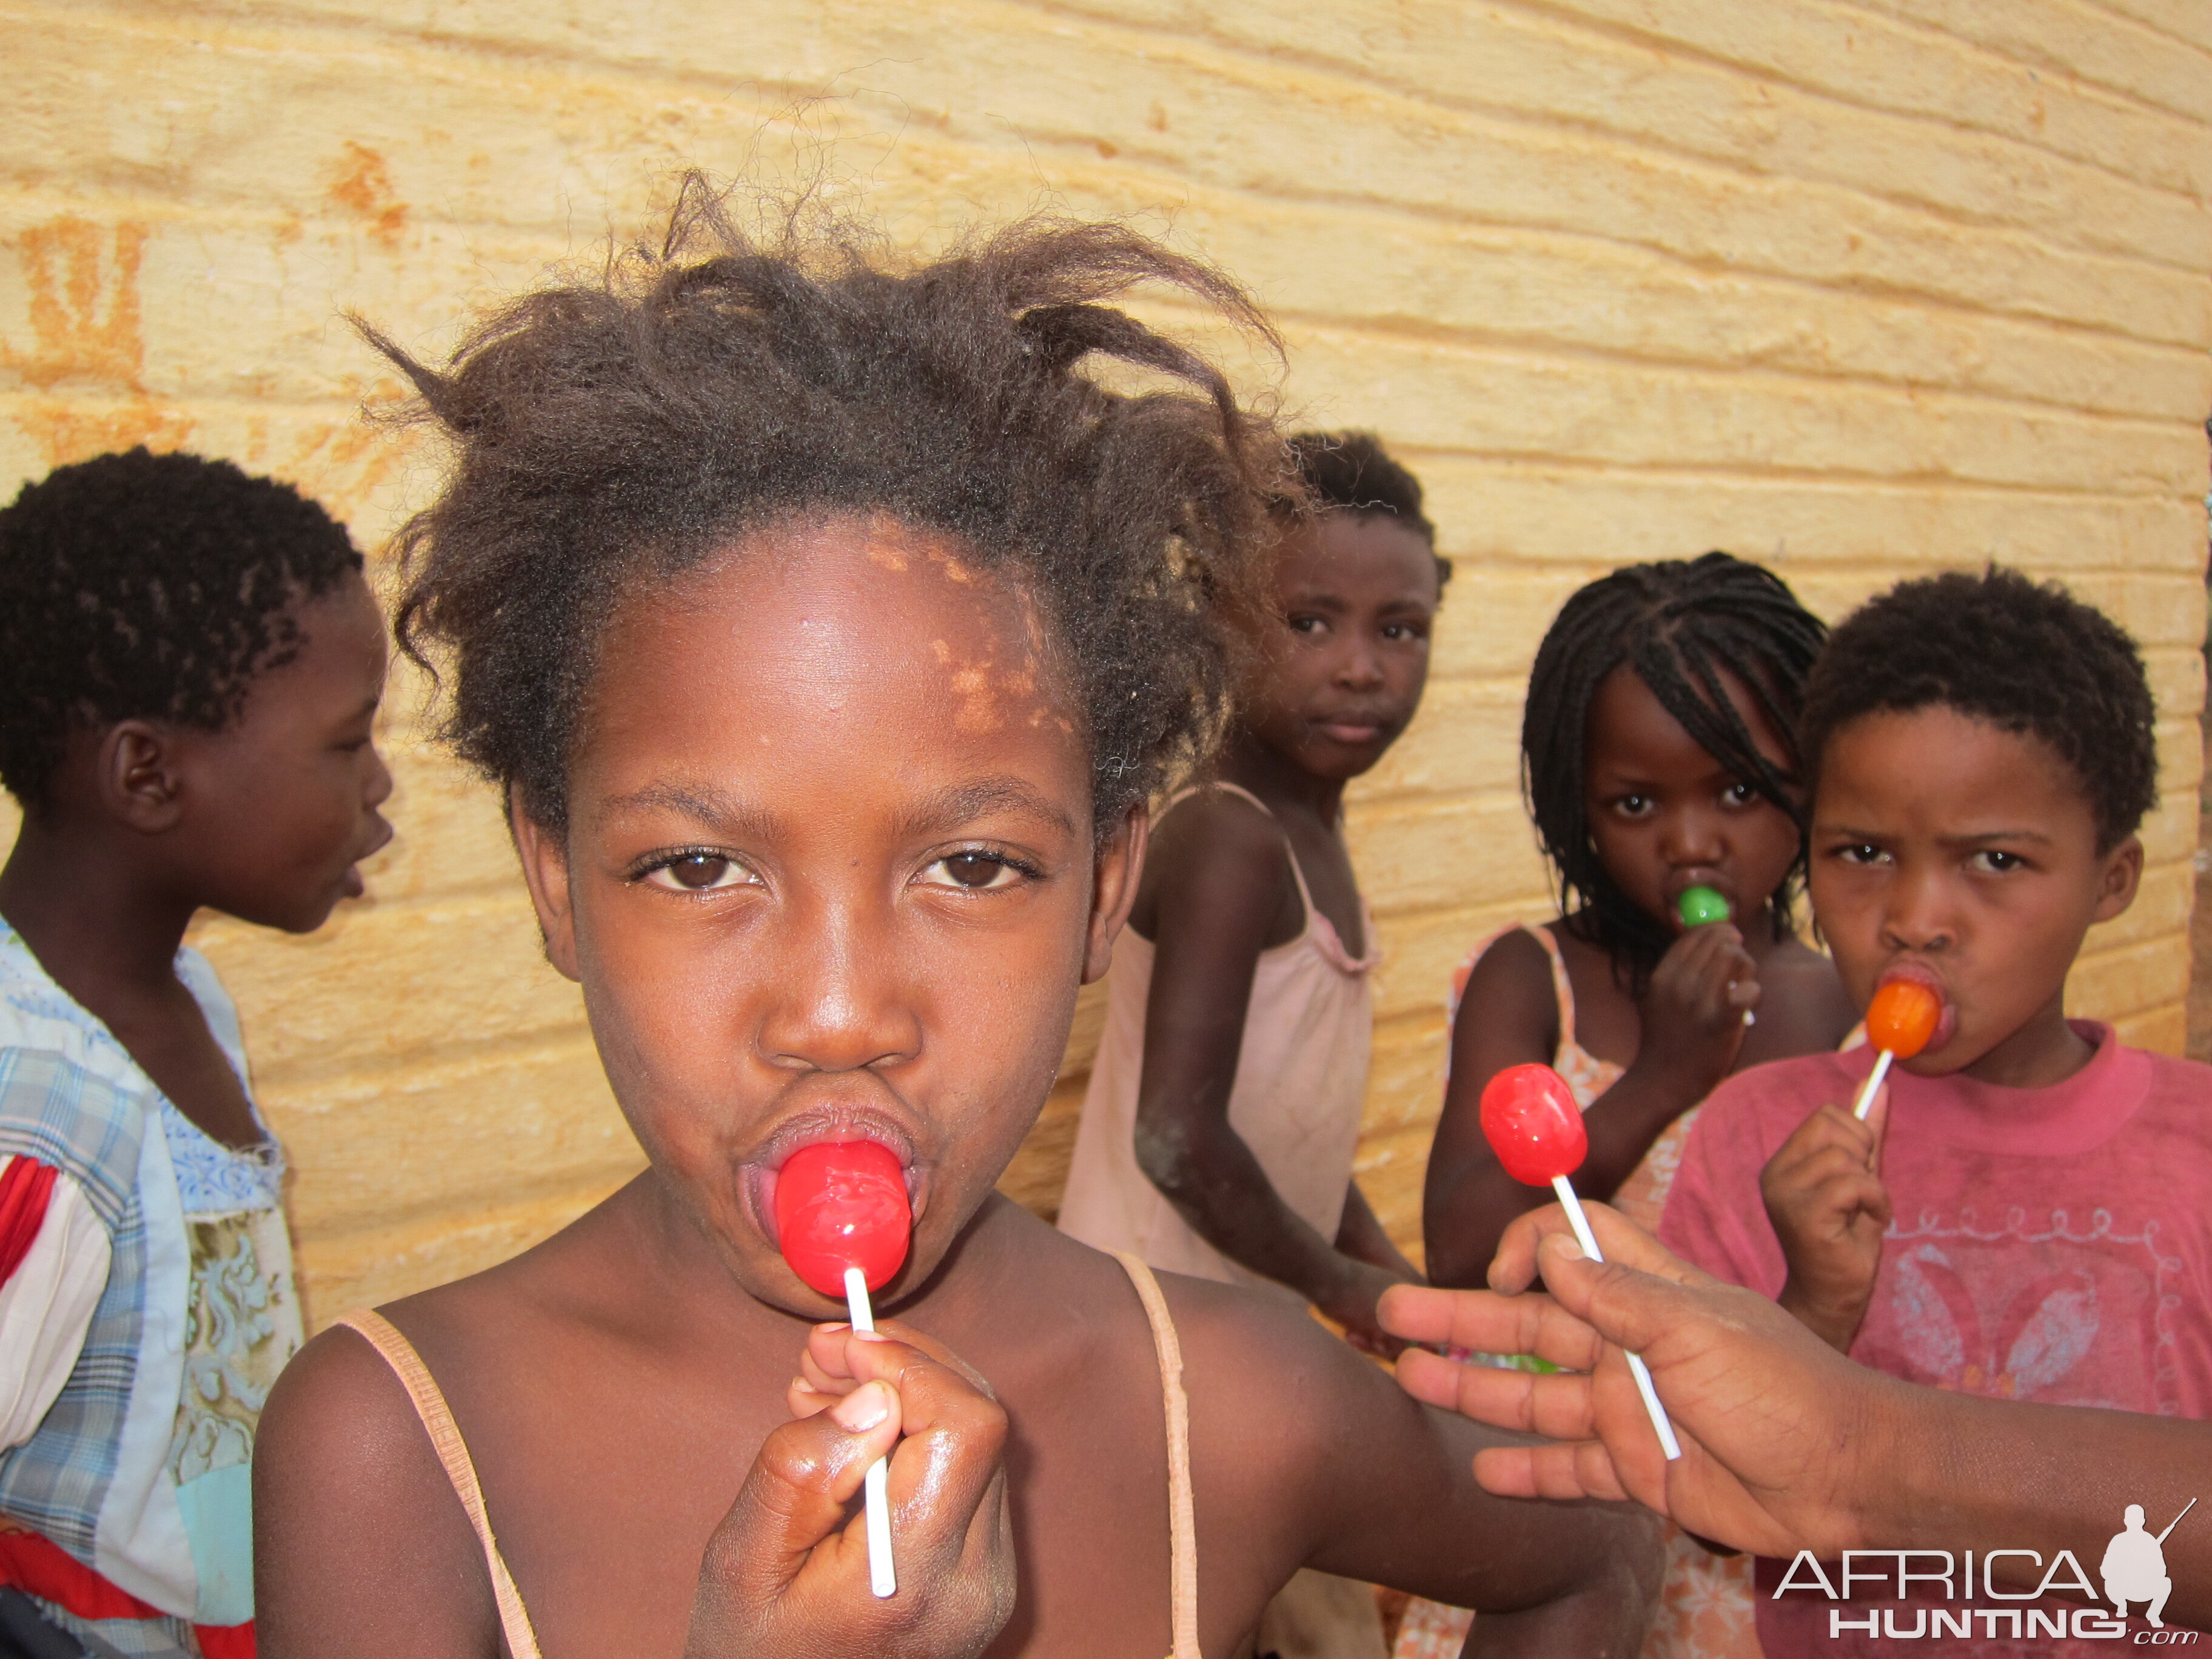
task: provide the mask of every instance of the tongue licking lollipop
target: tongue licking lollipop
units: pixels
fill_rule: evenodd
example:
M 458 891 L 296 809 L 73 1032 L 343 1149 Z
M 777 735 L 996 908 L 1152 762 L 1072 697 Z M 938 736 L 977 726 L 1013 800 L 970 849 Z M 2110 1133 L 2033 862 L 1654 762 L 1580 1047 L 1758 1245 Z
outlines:
M 1854 1116 L 1863 1121 L 1893 1059 L 1912 1059 L 1928 1044 L 1942 1017 L 1942 1000 L 1934 990 L 1916 980 L 1895 979 L 1880 986 L 1869 1006 L 1865 1023 L 1869 1042 L 1879 1049 L 1877 1060 L 1855 1103 Z
M 1581 1112 L 1563 1079 L 1551 1067 L 1534 1063 L 1510 1066 L 1493 1075 L 1481 1093 L 1479 1115 L 1485 1136 L 1506 1172 L 1522 1183 L 1535 1186 L 1551 1185 L 1565 1210 L 1578 1243 L 1590 1260 L 1602 1261 L 1602 1255 L 1568 1177 L 1583 1162 L 1589 1146 Z M 1668 1461 L 1680 1457 L 1680 1448 L 1641 1356 L 1630 1352 L 1627 1358 L 1648 1413 Z
M 812 1144 L 793 1154 L 778 1172 L 775 1206 L 779 1244 L 787 1263 L 805 1284 L 827 1296 L 845 1296 L 853 1328 L 862 1333 L 874 1329 L 868 1292 L 888 1282 L 907 1259 L 912 1217 L 902 1165 L 896 1156 L 877 1141 Z M 886 1460 L 878 1459 L 865 1475 L 866 1522 L 872 1592 L 880 1598 L 896 1594 L 886 1493 Z

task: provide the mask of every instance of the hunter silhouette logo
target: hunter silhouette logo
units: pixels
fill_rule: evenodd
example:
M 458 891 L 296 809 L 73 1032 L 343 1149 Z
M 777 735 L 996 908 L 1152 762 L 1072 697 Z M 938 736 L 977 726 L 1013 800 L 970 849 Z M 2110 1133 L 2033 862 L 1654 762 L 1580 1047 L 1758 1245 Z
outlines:
M 2153 1628 L 2163 1628 L 2162 1611 L 2172 1587 L 2162 1555 L 2162 1543 L 2198 1501 L 2193 1497 L 2179 1516 L 2155 1536 L 2145 1531 L 2145 1511 L 2140 1504 L 2128 1504 L 2124 1516 L 2124 1529 L 2111 1540 L 2101 1562 L 2100 1573 L 2107 1599 L 2112 1602 L 2120 1619 L 2127 1618 L 2129 1601 L 2148 1601 L 2147 1620 Z

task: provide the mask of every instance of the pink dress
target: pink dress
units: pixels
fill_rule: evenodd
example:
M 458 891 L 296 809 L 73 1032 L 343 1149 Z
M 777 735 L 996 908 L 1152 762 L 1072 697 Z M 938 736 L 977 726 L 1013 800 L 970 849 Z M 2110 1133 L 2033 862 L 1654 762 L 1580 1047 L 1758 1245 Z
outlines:
M 1716 1556 L 1670 1524 L 1667 1529 L 1666 1565 L 1660 1596 L 1641 1650 L 1640 1659 L 1759 1659 L 1753 1619 L 1750 1558 Z M 1563 955 L 1551 930 L 1516 922 L 1483 939 L 1455 973 L 1449 1006 L 1455 1018 L 1474 967 L 1498 940 L 1519 927 L 1537 940 L 1547 952 L 1558 1006 L 1559 1043 L 1552 1062 L 1584 1111 L 1622 1075 L 1623 1067 L 1590 1054 L 1577 1040 L 1573 992 Z M 1612 1200 L 1612 1205 L 1646 1230 L 1656 1231 L 1700 1105 L 1683 1113 L 1661 1134 Z M 1472 1624 L 1473 1613 L 1418 1598 L 1408 1606 L 1392 1659 L 1456 1659 Z
M 1368 956 L 1350 957 L 1330 921 L 1315 906 L 1294 857 L 1291 862 L 1307 922 L 1297 939 L 1261 952 L 1257 963 L 1229 1107 L 1228 1118 L 1287 1206 L 1328 1240 L 1336 1237 L 1351 1177 L 1369 1069 L 1372 1030 L 1371 969 L 1379 958 L 1370 922 Z M 1137 1164 L 1134 1145 L 1136 1109 L 1155 945 L 1126 928 L 1117 944 L 1109 981 L 1107 1020 L 1088 1087 L 1058 1223 L 1062 1231 L 1100 1249 L 1133 1253 L 1153 1267 L 1249 1286 L 1267 1282 L 1222 1255 L 1190 1227 Z M 1232 784 L 1215 787 L 1268 809 Z
M 1880 1170 L 1893 1205 L 1871 1304 L 1849 1352 L 1859 1363 L 1916 1383 L 1986 1396 L 2200 1419 L 2212 1413 L 2212 1147 L 2207 1137 L 2212 1067 L 2126 1047 L 2106 1025 L 2074 1021 L 2096 1053 L 2075 1075 L 2049 1089 L 2008 1089 L 1954 1076 L 1891 1075 L 1891 1115 Z M 1865 1047 L 1760 1066 L 1727 1080 L 1710 1098 L 1690 1143 L 1659 1236 L 1669 1248 L 1716 1276 L 1775 1297 L 1787 1268 L 1759 1192 L 1759 1174 L 1783 1142 L 1823 1102 L 1849 1103 L 1875 1058 Z M 1982 1639 L 1926 1646 L 1830 1632 L 1831 1610 L 1856 1625 L 1875 1609 L 1910 1632 L 1916 1614 L 2001 1603 L 1894 1599 L 1832 1603 L 1817 1592 L 1773 1598 L 1781 1564 L 1762 1563 L 1757 1622 L 1766 1654 L 1836 1658 L 1887 1653 L 2091 1655 L 2112 1650 L 2112 1640 Z M 1960 1538 L 1955 1548 L 2009 1545 L 2013 1540 Z M 2124 1520 L 2116 1499 L 2110 1523 L 2117 1534 Z

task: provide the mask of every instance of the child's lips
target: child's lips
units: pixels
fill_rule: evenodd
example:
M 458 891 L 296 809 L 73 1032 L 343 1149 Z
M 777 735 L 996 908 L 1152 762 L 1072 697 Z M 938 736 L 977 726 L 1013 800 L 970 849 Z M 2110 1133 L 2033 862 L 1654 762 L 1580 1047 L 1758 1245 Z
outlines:
M 910 1134 L 886 1115 L 864 1109 L 856 1112 L 809 1112 L 781 1126 L 755 1156 L 740 1164 L 739 1191 L 754 1222 L 769 1243 L 780 1248 L 775 1208 L 778 1176 L 783 1164 L 805 1146 L 870 1139 L 882 1145 L 897 1158 L 905 1179 L 912 1216 L 917 1225 L 926 1208 L 928 1192 L 927 1172 L 919 1165 Z
M 1384 729 L 1380 724 L 1338 721 L 1324 721 L 1320 726 L 1321 732 L 1336 742 L 1350 746 L 1363 746 L 1374 743 L 1381 737 Z

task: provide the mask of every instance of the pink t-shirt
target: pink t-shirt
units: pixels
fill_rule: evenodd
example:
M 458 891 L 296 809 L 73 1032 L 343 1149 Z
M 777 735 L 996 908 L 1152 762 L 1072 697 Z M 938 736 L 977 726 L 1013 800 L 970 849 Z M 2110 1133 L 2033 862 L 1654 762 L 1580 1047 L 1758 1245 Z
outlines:
M 2020 1090 L 1893 1071 L 1881 1174 L 1894 1204 L 1873 1299 L 1850 1352 L 1856 1362 L 1915 1382 L 1989 1396 L 2198 1418 L 2212 1415 L 2212 1067 L 2125 1047 L 2103 1024 L 2071 1022 L 2097 1051 L 2076 1075 L 2049 1089 Z M 1873 1066 L 1874 1051 L 1861 1048 L 1759 1066 L 1728 1080 L 1711 1097 L 1690 1137 L 1658 1235 L 1671 1249 L 1716 1276 L 1778 1297 L 1785 1279 L 1784 1261 L 1759 1194 L 1759 1172 L 1790 1133 L 1822 1103 L 1849 1104 Z M 2101 1653 L 2111 1642 L 1893 1642 L 1830 1634 L 1830 1608 L 1859 1620 L 1869 1606 L 1899 1609 L 1899 1629 L 1911 1628 L 1915 1601 L 1833 1604 L 1818 1594 L 1772 1598 L 1781 1567 L 1762 1563 L 1758 1630 L 1767 1655 Z M 2012 1547 L 2013 1540 L 1959 1539 L 1954 1551 Z

